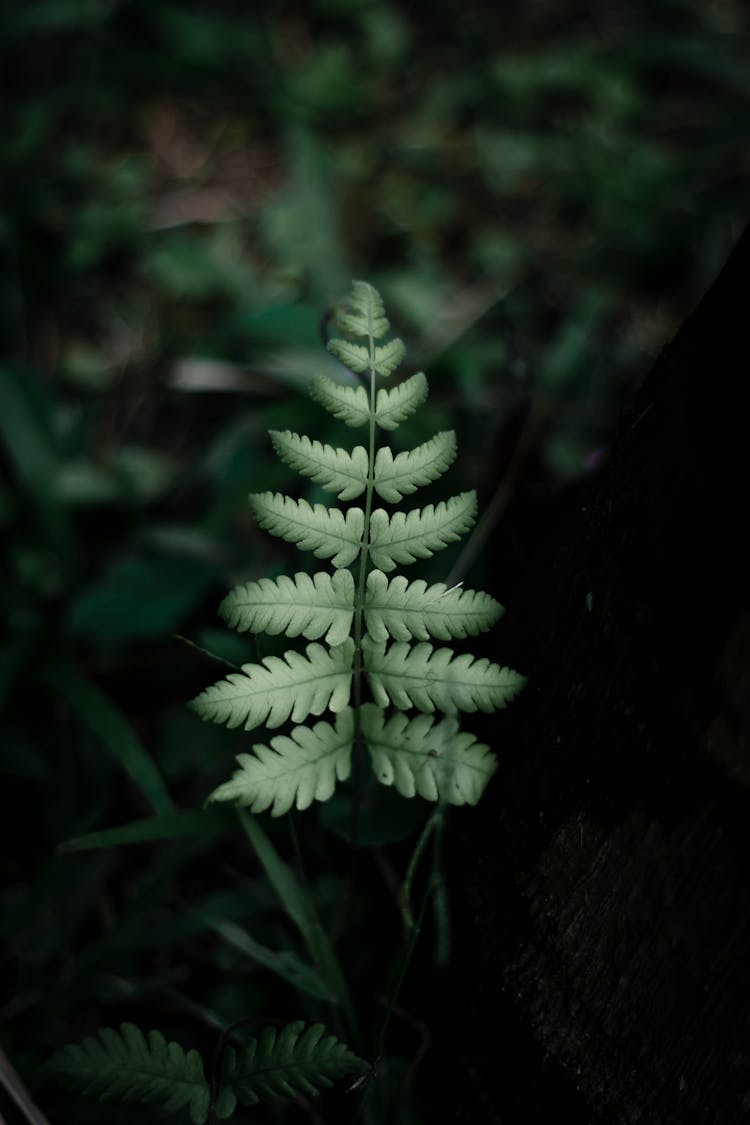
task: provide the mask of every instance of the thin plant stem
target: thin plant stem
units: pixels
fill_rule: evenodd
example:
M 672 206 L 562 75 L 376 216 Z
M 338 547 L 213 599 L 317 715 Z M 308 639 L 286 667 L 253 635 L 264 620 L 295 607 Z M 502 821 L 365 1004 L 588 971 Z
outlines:
M 433 848 L 431 872 L 431 880 L 434 891 L 433 905 L 435 925 L 435 964 L 440 967 L 447 965 L 450 959 L 452 942 L 451 923 L 447 889 L 442 860 L 442 847 L 445 824 L 445 818 L 441 817 L 435 828 L 433 836 Z
M 431 835 L 442 819 L 443 807 L 441 803 L 428 819 L 419 837 L 409 862 L 401 891 L 401 914 L 407 932 L 411 931 L 415 924 L 411 908 L 411 890 L 418 865 Z
M 386 1034 L 410 963 L 414 954 L 423 923 L 427 906 L 433 890 L 432 885 L 428 884 L 421 902 L 416 921 L 412 923 L 408 944 L 402 955 L 388 999 L 388 1006 L 375 1042 L 375 1054 L 376 1066 L 378 1058 L 382 1058 Z

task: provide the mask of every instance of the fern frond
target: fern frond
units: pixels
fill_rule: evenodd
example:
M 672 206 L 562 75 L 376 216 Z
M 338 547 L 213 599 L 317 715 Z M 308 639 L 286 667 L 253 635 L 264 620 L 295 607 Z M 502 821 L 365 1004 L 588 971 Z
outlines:
M 357 497 L 365 490 L 368 472 L 368 454 L 364 446 L 357 446 L 350 452 L 289 431 L 274 431 L 269 432 L 275 451 L 283 461 L 297 471 L 313 480 L 326 490 L 337 493 L 340 500 L 348 501 Z
M 392 571 L 398 563 L 406 564 L 428 557 L 457 539 L 472 526 L 476 516 L 477 504 L 476 493 L 472 490 L 453 497 L 447 501 L 406 512 L 397 512 L 390 517 L 384 509 L 377 509 L 372 513 L 370 527 L 370 553 L 372 562 L 375 567 L 384 571 Z
M 291 577 L 281 575 L 275 580 L 264 578 L 249 582 L 234 589 L 220 605 L 219 612 L 229 626 L 240 632 L 264 632 L 274 635 L 284 634 L 290 637 L 302 635 L 309 640 L 318 640 L 324 633 L 326 642 L 330 646 L 341 644 L 350 634 L 354 608 L 354 580 L 349 569 L 340 569 L 331 574 L 321 571 L 311 576 L 300 572 Z
M 295 500 L 282 494 L 269 491 L 249 496 L 250 505 L 260 526 L 288 542 L 294 543 L 300 550 L 310 550 L 318 558 L 331 558 L 333 566 L 338 568 L 350 565 L 359 553 L 364 527 L 364 514 L 361 508 L 351 508 L 344 512 L 336 508 L 330 509 L 321 504 L 310 505 L 305 499 Z
M 398 641 L 426 640 L 431 636 L 444 640 L 478 634 L 491 628 L 504 612 L 503 607 L 487 593 L 454 587 L 450 589 L 442 582 L 428 586 L 424 580 L 418 579 L 410 583 L 400 574 L 390 580 L 379 570 L 372 570 L 368 576 L 366 589 L 365 618 L 368 632 L 373 641 L 383 642 L 388 640 L 389 635 Z
M 437 648 L 423 642 L 412 647 L 399 641 L 388 648 L 365 637 L 362 642 L 365 655 L 365 668 L 376 704 L 384 708 L 390 703 L 400 709 L 415 708 L 430 713 L 438 709 L 449 713 L 456 710 L 489 712 L 504 708 L 523 689 L 525 678 L 511 669 L 465 654 L 454 657 L 453 649 Z
M 252 1039 L 239 1053 L 230 1047 L 226 1049 L 222 1071 L 222 1085 L 231 1089 L 241 1104 L 251 1107 L 264 1097 L 293 1096 L 298 1092 L 310 1096 L 318 1094 L 321 1088 L 331 1087 L 334 1080 L 349 1074 L 368 1071 L 370 1067 L 333 1036 L 324 1036 L 325 1029 L 318 1023 L 305 1029 L 303 1020 L 286 1025 L 279 1034 L 273 1027 L 265 1028 L 258 1039 Z
M 400 453 L 394 458 L 390 448 L 383 445 L 377 452 L 374 467 L 374 486 L 379 495 L 388 503 L 399 503 L 403 497 L 416 491 L 418 487 L 430 483 L 447 470 L 456 457 L 456 440 L 454 431 L 444 431 L 437 434 L 430 440 L 409 451 Z
M 218 787 L 210 796 L 210 801 L 233 801 L 249 808 L 252 813 L 260 813 L 271 807 L 271 816 L 280 816 L 294 805 L 300 810 L 307 809 L 314 800 L 327 801 L 334 792 L 337 779 L 343 781 L 349 776 L 354 735 L 354 711 L 347 706 L 336 718 L 335 727 L 326 722 L 318 722 L 311 728 L 301 726 L 293 728 L 289 736 L 276 736 L 270 740 L 270 748 L 264 745 L 253 745 L 253 755 L 241 754 L 236 758 L 240 768 L 229 781 Z
M 290 718 L 301 723 L 309 714 L 320 715 L 327 708 L 334 712 L 342 711 L 349 703 L 354 645 L 349 637 L 344 643 L 330 650 L 314 643 L 307 646 L 306 657 L 293 650 L 287 651 L 282 658 L 271 656 L 264 657 L 261 664 L 245 664 L 241 673 L 232 673 L 225 679 L 204 690 L 191 704 L 200 717 L 233 728 L 244 724 L 244 729 L 249 730 L 265 722 L 270 727 L 277 727 Z
M 447 718 L 436 722 L 432 716 L 422 714 L 410 719 L 402 712 L 395 712 L 387 721 L 381 708 L 373 704 L 364 704 L 361 710 L 362 729 L 370 753 L 373 770 L 380 783 L 393 786 L 404 797 L 411 798 L 416 794 L 430 801 L 442 800 L 454 805 L 476 804 L 497 767 L 496 760 L 487 746 L 478 742 L 473 734 L 459 731 L 456 718 Z
M 389 324 L 382 299 L 377 290 L 365 281 L 353 281 L 351 294 L 341 303 L 336 310 L 334 319 L 338 327 L 349 335 L 357 337 L 369 336 L 377 340 L 389 332 Z
M 201 1125 L 207 1120 L 210 1098 L 210 1090 L 205 1078 L 201 1057 L 195 1050 L 185 1051 L 179 1044 L 167 1041 L 159 1031 L 149 1031 L 146 1036 L 133 1024 L 123 1023 L 118 1031 L 112 1028 L 101 1029 L 95 1037 L 87 1037 L 81 1043 L 66 1046 L 45 1065 L 44 1071 L 86 1094 L 97 1096 L 101 1102 L 115 1099 L 159 1104 L 166 1111 L 175 1111 L 188 1106 L 192 1122 Z
M 390 390 L 381 389 L 377 392 L 376 403 L 376 422 L 383 429 L 391 431 L 412 414 L 424 403 L 428 394 L 428 385 L 424 373 L 418 372 Z M 363 388 L 359 388 L 362 392 L 366 396 Z
M 337 383 L 323 375 L 314 380 L 310 390 L 312 397 L 330 413 L 350 426 L 355 427 L 365 424 L 370 418 L 370 408 L 366 390 L 360 385 L 354 386 Z

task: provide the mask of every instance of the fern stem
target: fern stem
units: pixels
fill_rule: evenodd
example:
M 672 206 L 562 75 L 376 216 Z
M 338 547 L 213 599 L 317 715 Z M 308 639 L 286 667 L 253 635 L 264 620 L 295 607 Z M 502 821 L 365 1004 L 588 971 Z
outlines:
M 206 1125 L 215 1125 L 217 1118 L 217 1105 L 220 1081 L 222 1057 L 229 1038 L 233 1036 L 236 1029 L 249 1023 L 258 1023 L 257 1017 L 243 1017 L 222 1028 L 213 1050 L 210 1066 L 209 1082 L 210 1096 L 208 1114 Z
M 356 850 L 358 837 L 359 811 L 361 801 L 362 779 L 363 737 L 361 719 L 363 665 L 362 656 L 362 640 L 365 597 L 365 586 L 368 570 L 370 527 L 374 486 L 374 471 L 376 432 L 375 411 L 376 393 L 375 346 L 371 323 L 368 328 L 369 362 L 370 360 L 368 466 L 365 499 L 364 522 L 353 626 L 355 650 L 354 654 L 353 677 L 355 724 L 353 767 L 353 796 L 351 833 L 352 847 Z

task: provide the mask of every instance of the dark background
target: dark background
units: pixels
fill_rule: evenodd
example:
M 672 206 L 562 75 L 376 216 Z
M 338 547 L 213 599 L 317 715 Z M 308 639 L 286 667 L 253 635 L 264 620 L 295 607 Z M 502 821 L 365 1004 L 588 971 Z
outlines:
M 194 906 L 242 925 L 276 948 L 292 937 L 245 844 L 233 835 L 105 850 L 57 852 L 64 841 L 151 814 L 155 796 L 141 765 L 129 776 L 121 763 L 144 746 L 177 808 L 199 808 L 248 740 L 198 722 L 184 702 L 216 677 L 214 664 L 174 634 L 237 662 L 255 658 L 252 642 L 223 630 L 214 611 L 226 589 L 240 581 L 297 569 L 302 558 L 252 525 L 246 493 L 290 487 L 289 472 L 274 459 L 265 430 L 290 428 L 333 443 L 350 438 L 305 397 L 310 376 L 335 369 L 320 340 L 325 310 L 360 276 L 378 286 L 408 351 L 406 369 L 427 371 L 430 402 L 398 437 L 407 447 L 446 427 L 458 430 L 460 456 L 441 494 L 477 487 L 491 535 L 472 539 L 466 583 L 530 605 L 529 573 L 551 613 L 544 549 L 606 465 L 620 425 L 637 387 L 717 273 L 746 222 L 750 200 L 750 44 L 747 9 L 739 3 L 582 4 L 533 2 L 508 8 L 470 3 L 186 4 L 41 0 L 3 12 L 0 252 L 0 431 L 2 815 L 7 838 L 1 856 L 3 945 L 0 1045 L 32 1087 L 38 1064 L 62 1044 L 125 1018 L 211 1051 L 217 1029 L 236 1019 L 326 1018 L 208 931 L 188 912 Z M 402 876 L 412 837 L 365 860 L 342 951 L 365 1012 L 374 1011 L 397 946 L 399 922 L 388 879 Z M 450 984 L 432 966 L 428 933 L 410 1004 L 394 1034 L 389 1121 L 421 1122 L 429 1102 L 399 1085 L 415 1058 L 425 1087 L 439 1082 L 430 1040 L 453 1032 L 423 1014 Z M 348 848 L 313 809 L 297 818 L 308 873 L 324 916 L 335 926 L 346 887 Z M 43 1086 L 36 1095 L 53 1122 L 102 1120 L 101 1108 Z M 522 1074 L 537 1041 L 509 1018 L 497 1031 L 507 1069 Z M 438 581 L 462 558 L 456 549 L 419 570 Z M 701 394 L 712 404 L 717 376 L 707 347 Z M 701 456 L 700 411 L 679 457 Z M 452 819 L 457 849 L 471 834 L 471 809 Z M 515 1093 L 504 1121 L 532 1120 Z M 507 799 L 495 783 L 486 796 L 490 819 Z M 497 745 L 525 734 L 498 718 Z M 502 622 L 486 652 L 505 661 Z M 269 826 L 280 849 L 290 851 L 288 826 Z M 106 1109 L 108 1122 L 133 1120 L 131 1110 Z M 427 814 L 409 810 L 405 833 Z M 545 644 L 544 617 L 529 633 Z M 335 1100 L 320 1114 L 348 1114 Z M 295 494 L 323 500 L 313 485 Z

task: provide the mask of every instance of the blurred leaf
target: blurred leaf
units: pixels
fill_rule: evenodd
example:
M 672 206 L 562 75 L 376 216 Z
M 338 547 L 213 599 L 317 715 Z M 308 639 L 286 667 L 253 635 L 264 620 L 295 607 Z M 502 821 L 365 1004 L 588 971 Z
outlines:
M 72 664 L 59 662 L 46 664 L 39 672 L 40 679 L 54 692 L 67 700 L 82 720 L 104 743 L 130 776 L 158 814 L 173 812 L 174 806 L 159 772 L 140 741 L 134 729 L 106 695 L 92 682 L 79 673 Z
M 321 139 L 312 131 L 301 126 L 291 128 L 287 142 L 291 181 L 287 189 L 265 208 L 262 217 L 265 240 L 283 265 L 308 275 L 318 298 L 324 306 L 348 290 L 351 279 L 351 271 L 346 262 L 346 243 L 340 230 L 339 219 L 331 188 L 331 161 Z
M 69 840 L 59 846 L 59 851 L 87 851 L 162 840 L 169 840 L 193 835 L 207 837 L 231 830 L 236 825 L 230 811 L 211 808 L 200 811 L 187 810 L 171 813 L 165 813 L 112 828 L 102 830 Z
M 22 373 L 7 367 L 0 367 L 0 432 L 17 474 L 27 487 L 46 503 L 51 497 L 59 462 L 51 418 L 51 407 L 40 386 L 30 373 Z
M 114 646 L 131 640 L 159 636 L 173 632 L 184 619 L 200 602 L 217 580 L 218 570 L 216 564 L 200 558 L 134 557 L 115 560 L 103 578 L 73 601 L 70 613 L 70 627 L 75 635 L 97 642 L 101 647 Z

